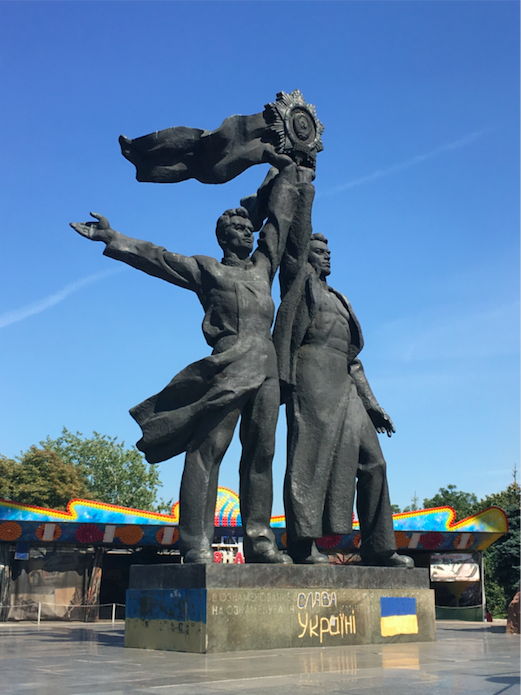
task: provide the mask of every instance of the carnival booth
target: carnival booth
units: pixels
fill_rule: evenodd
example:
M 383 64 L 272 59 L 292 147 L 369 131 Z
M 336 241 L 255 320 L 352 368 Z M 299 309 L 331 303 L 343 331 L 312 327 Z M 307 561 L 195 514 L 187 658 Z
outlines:
M 100 618 L 116 620 L 124 617 L 125 593 L 131 564 L 181 562 L 178 547 L 179 503 L 167 515 L 84 500 L 71 500 L 65 512 L 0 500 L 0 621 L 59 619 L 92 621 Z M 508 531 L 508 521 L 503 509 L 492 507 L 456 523 L 454 510 L 448 506 L 393 515 L 398 551 L 411 555 L 417 566 L 430 568 L 431 585 L 435 592 L 437 617 L 483 620 L 484 598 L 482 551 Z M 219 487 L 215 518 L 214 562 L 244 563 L 239 498 L 233 491 Z M 352 535 L 327 536 L 316 542 L 322 552 L 329 555 L 331 564 L 347 564 L 360 562 L 358 551 L 360 543 L 359 524 L 355 518 Z M 283 551 L 286 544 L 285 516 L 276 516 L 270 521 L 280 547 Z

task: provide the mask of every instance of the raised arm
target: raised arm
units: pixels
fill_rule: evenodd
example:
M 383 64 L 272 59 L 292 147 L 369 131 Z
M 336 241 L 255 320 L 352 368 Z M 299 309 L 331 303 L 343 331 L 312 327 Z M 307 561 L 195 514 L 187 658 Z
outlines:
M 374 426 L 378 433 L 382 433 L 386 432 L 389 437 L 396 431 L 392 420 L 378 403 L 367 380 L 362 364 L 358 358 L 355 358 L 349 366 L 349 373 L 355 383 L 357 391 L 368 414 Z
M 271 188 L 267 205 L 267 220 L 260 232 L 258 246 L 251 259 L 256 263 L 266 263 L 271 281 L 272 281 L 280 264 L 284 251 L 289 230 L 292 223 L 299 195 L 296 187 L 297 181 L 297 166 L 292 162 L 279 172 L 273 181 Z
M 311 218 L 312 208 L 315 192 L 314 186 L 309 182 L 299 182 L 297 186 L 299 197 L 294 215 L 294 219 L 289 231 L 281 262 L 280 275 L 281 299 L 285 296 L 290 290 L 298 275 L 306 275 L 306 271 L 309 252 L 310 239 L 312 232 L 312 223 Z
M 112 229 L 108 220 L 104 217 L 95 213 L 90 213 L 97 221 L 91 221 L 84 223 L 71 223 L 71 227 L 81 235 L 93 241 L 103 241 L 106 245 L 104 255 L 124 262 L 131 266 L 148 274 L 193 291 L 198 292 L 201 282 L 199 265 L 194 258 L 170 252 L 149 242 L 128 237 Z

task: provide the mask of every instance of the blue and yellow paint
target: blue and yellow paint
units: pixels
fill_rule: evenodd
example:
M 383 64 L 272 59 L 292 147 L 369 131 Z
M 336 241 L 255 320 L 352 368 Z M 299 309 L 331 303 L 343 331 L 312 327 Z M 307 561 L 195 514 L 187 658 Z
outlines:
M 416 602 L 416 598 L 410 597 L 387 597 L 381 596 L 380 603 L 381 616 L 380 620 L 381 636 L 386 637 L 401 635 L 418 634 L 418 624 Z
M 207 593 L 205 589 L 181 589 L 127 590 L 126 601 L 125 646 L 134 648 L 163 649 L 184 652 L 197 652 L 202 653 L 206 651 Z

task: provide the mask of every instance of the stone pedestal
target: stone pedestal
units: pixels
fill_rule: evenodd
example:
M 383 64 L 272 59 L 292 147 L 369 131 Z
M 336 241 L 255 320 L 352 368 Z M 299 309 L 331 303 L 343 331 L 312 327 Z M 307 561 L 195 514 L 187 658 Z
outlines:
M 275 565 L 187 565 L 166 564 L 132 567 L 126 605 L 125 647 L 204 653 L 280 648 L 340 646 L 377 643 L 435 641 L 434 593 L 429 587 L 428 569 L 405 570 L 372 567 Z

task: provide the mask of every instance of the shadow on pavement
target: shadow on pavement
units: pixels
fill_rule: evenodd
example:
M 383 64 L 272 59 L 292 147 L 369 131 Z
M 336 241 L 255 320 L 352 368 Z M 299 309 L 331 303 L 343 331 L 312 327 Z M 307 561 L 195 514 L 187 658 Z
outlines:
M 507 686 L 498 691 L 493 695 L 500 695 L 507 692 L 509 690 L 514 686 L 519 686 L 520 682 L 520 676 L 491 676 L 486 678 L 486 681 L 493 683 L 501 684 L 505 684 Z

